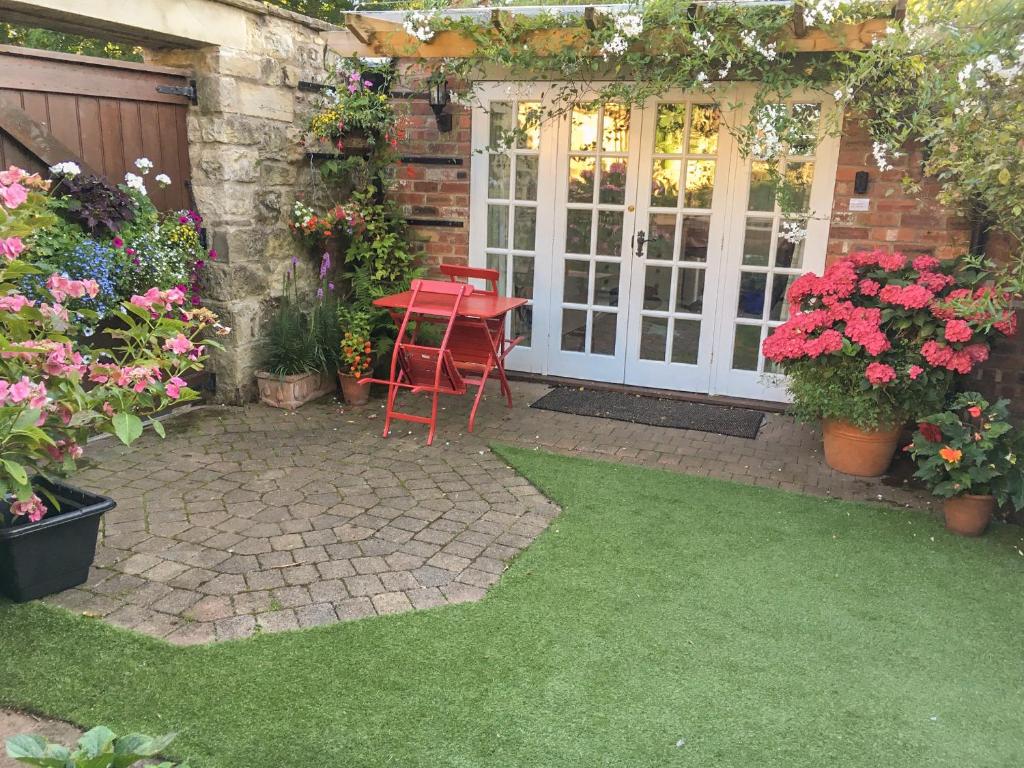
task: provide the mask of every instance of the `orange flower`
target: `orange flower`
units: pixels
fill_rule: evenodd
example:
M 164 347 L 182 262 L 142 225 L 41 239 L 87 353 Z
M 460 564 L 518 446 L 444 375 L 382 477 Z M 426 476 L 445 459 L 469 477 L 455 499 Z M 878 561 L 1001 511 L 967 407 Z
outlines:
M 939 450 L 939 456 L 945 461 L 950 464 L 954 464 L 959 463 L 962 457 L 962 451 L 958 449 L 954 449 L 948 446 L 945 446 Z

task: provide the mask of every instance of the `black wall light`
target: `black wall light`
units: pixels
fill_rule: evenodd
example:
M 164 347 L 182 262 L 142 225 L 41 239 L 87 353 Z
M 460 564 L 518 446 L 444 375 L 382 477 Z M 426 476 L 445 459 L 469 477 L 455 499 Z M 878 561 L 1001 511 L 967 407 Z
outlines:
M 854 185 L 854 194 L 864 194 L 867 192 L 869 180 L 869 175 L 867 171 L 860 171 L 855 174 Z
M 429 84 L 429 93 L 428 98 L 430 106 L 435 115 L 438 130 L 443 133 L 450 132 L 453 127 L 453 116 L 444 112 L 446 105 L 452 100 L 446 79 L 434 79 Z

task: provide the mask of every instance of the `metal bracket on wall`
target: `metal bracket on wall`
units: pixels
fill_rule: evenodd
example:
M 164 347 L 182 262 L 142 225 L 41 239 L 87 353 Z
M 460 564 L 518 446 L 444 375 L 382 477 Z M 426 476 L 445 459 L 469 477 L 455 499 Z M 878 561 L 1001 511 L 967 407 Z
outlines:
M 198 105 L 197 83 L 195 79 L 191 79 L 188 86 L 179 86 L 159 85 L 155 87 L 155 91 L 166 94 L 182 96 L 189 99 L 193 106 Z
M 464 222 L 459 220 L 419 218 L 409 218 L 405 220 L 409 226 L 416 227 L 429 227 L 452 228 L 464 228 Z

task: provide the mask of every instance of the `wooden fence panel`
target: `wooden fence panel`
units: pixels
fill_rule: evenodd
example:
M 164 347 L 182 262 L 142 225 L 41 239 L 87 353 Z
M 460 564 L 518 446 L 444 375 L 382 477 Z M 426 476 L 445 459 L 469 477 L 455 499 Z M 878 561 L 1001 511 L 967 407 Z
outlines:
M 15 164 L 38 172 L 61 160 L 79 160 L 117 184 L 127 172 L 137 172 L 133 161 L 146 156 L 154 163 L 154 170 L 146 179 L 147 190 L 159 209 L 170 210 L 191 207 L 186 121 L 190 100 L 186 96 L 159 92 L 157 86 L 189 86 L 188 75 L 180 70 L 55 53 L 0 45 L 0 100 L 23 111 L 40 130 L 61 142 L 73 156 L 56 159 L 44 157 L 41 149 L 20 143 L 0 121 L 0 168 Z M 167 173 L 173 184 L 164 190 L 153 180 L 157 173 Z

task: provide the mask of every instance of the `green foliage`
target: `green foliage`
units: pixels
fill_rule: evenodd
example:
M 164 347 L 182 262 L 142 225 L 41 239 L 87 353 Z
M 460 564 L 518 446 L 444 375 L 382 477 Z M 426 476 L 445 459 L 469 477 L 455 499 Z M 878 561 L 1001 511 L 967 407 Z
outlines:
M 919 466 L 914 476 L 924 481 L 935 495 L 946 498 L 966 493 L 995 496 L 1000 504 L 1009 502 L 1017 509 L 1024 508 L 1024 461 L 1019 461 L 1022 449 L 1021 436 L 1008 421 L 1008 400 L 1000 400 L 991 405 L 978 392 L 966 392 L 958 395 L 946 410 L 926 416 L 919 425 L 908 449 Z
M 289 269 L 280 301 L 263 330 L 260 345 L 261 369 L 282 376 L 306 373 L 323 369 L 318 336 L 319 326 L 312 323 L 310 315 L 304 312 L 299 301 L 295 277 Z
M 73 751 L 61 745 L 49 742 L 41 736 L 33 734 L 10 737 L 6 742 L 8 756 L 20 763 L 45 768 L 128 768 L 144 760 L 150 760 L 164 751 L 175 738 L 175 733 L 157 737 L 134 734 L 118 737 L 109 728 L 98 726 L 85 733 L 78 741 L 78 748 Z M 162 762 L 154 768 L 188 768 L 186 763 Z
M 139 62 L 143 60 L 141 48 L 39 28 L 33 28 L 4 23 L 0 23 L 0 43 L 5 44 L 90 56 Z

